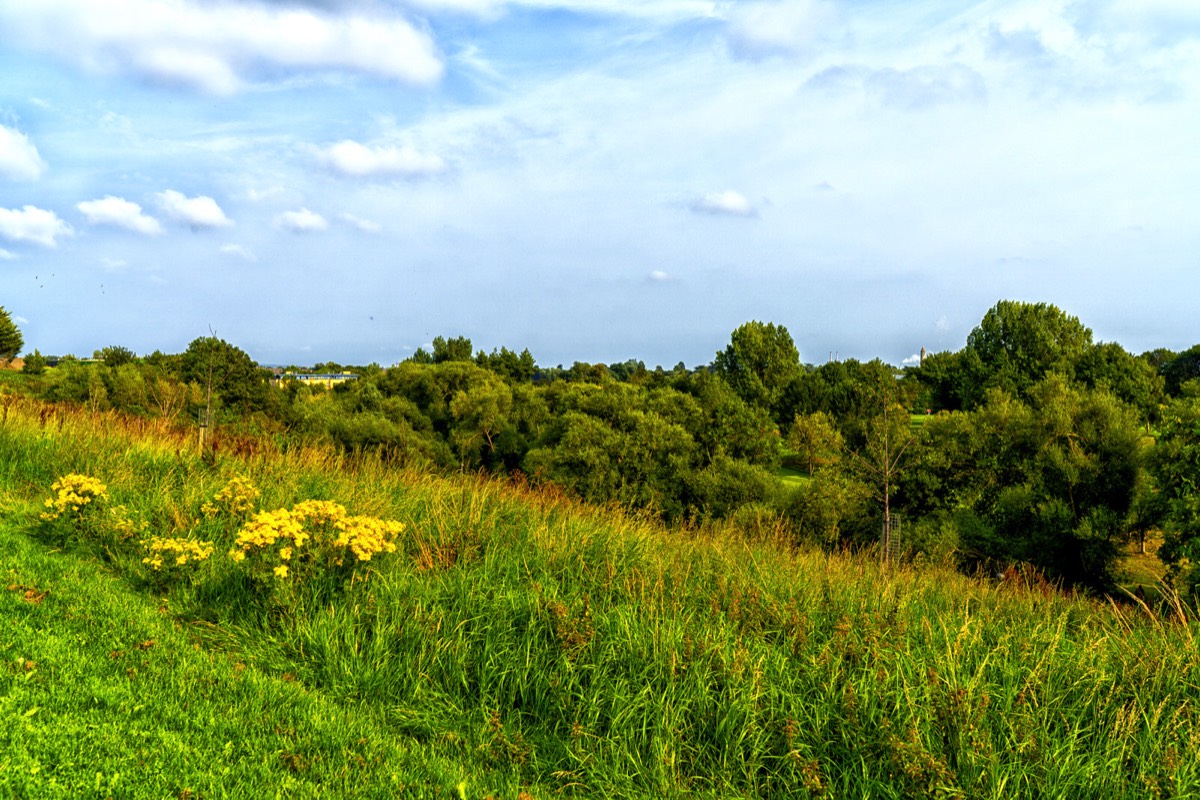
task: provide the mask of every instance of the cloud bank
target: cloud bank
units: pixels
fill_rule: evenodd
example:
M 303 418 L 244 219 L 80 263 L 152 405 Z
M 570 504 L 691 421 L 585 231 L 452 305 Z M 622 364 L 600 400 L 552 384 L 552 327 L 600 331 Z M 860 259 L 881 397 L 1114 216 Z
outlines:
M 40 0 L 36 3 L 0 3 L 0 25 L 26 46 L 49 52 L 93 71 L 133 74 L 157 84 L 186 87 L 216 94 L 232 94 L 257 78 L 271 77 L 277 70 L 344 71 L 414 84 L 432 84 L 441 78 L 443 66 L 430 35 L 402 18 L 346 12 L 336 16 L 304 8 L 223 2 L 203 3 L 186 0 L 113 0 L 101 4 L 88 0 Z

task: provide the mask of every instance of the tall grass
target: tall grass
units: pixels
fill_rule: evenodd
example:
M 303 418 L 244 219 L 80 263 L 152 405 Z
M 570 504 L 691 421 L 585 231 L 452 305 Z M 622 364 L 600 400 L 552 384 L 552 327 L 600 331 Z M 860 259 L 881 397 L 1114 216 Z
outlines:
M 299 593 L 285 606 L 268 603 L 219 556 L 192 579 L 166 587 L 166 602 L 214 651 L 229 651 L 269 672 L 289 675 L 344 709 L 362 708 L 401 741 L 454 756 L 470 786 L 535 796 L 888 797 L 1179 797 L 1200 794 L 1200 666 L 1195 623 L 1180 605 L 1169 615 L 1066 596 L 1031 581 L 976 582 L 938 565 L 883 568 L 871 559 L 800 549 L 770 537 L 750 538 L 732 529 L 674 530 L 616 509 L 590 509 L 548 492 L 466 476 L 445 480 L 327 451 L 246 443 L 202 460 L 186 431 L 140 428 L 135 422 L 6 398 L 0 438 L 0 486 L 11 518 L 34 530 L 33 512 L 57 476 L 70 471 L 95 475 L 159 534 L 196 532 L 227 548 L 233 532 L 202 521 L 198 509 L 234 474 L 246 475 L 262 490 L 262 508 L 280 508 L 304 499 L 335 499 L 355 512 L 403 521 L 407 527 L 400 548 L 334 599 Z M 135 541 L 99 554 L 135 583 L 143 573 Z

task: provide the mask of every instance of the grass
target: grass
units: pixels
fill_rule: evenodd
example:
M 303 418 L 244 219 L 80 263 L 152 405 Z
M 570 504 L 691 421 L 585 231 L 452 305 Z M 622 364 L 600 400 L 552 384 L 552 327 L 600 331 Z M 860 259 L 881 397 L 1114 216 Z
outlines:
M 8 399 L 0 414 L 0 498 L 4 505 L 0 565 L 16 588 L 0 597 L 12 627 L 5 640 L 7 733 L 0 783 L 13 796 L 209 796 L 648 797 L 1200 797 L 1200 665 L 1195 622 L 1180 604 L 1165 616 L 1058 594 L 1034 583 L 977 583 L 937 565 L 882 568 L 873 561 L 748 538 L 731 529 L 673 530 L 617 510 L 586 508 L 552 494 L 475 478 L 439 479 L 310 449 L 282 452 L 260 442 L 208 461 L 193 456 L 188 433 Z M 103 547 L 90 540 L 52 549 L 34 514 L 55 479 L 68 471 L 89 473 L 108 483 L 110 498 L 160 534 L 207 536 L 227 550 L 234 529 L 201 519 L 198 509 L 234 474 L 246 475 L 263 491 L 263 509 L 313 498 L 338 500 L 354 512 L 399 520 L 408 526 L 398 549 L 337 595 L 262 592 L 222 556 L 155 592 L 134 541 Z

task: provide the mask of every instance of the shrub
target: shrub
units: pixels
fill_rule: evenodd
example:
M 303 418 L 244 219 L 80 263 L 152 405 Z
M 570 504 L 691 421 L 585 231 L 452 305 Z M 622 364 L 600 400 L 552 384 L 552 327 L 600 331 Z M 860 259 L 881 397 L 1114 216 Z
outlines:
M 234 562 L 244 563 L 252 579 L 274 586 L 312 585 L 317 591 L 338 592 L 347 581 L 355 578 L 359 567 L 379 555 L 394 552 L 396 548 L 395 539 L 405 527 L 401 523 L 367 516 L 350 516 L 342 505 L 330 501 L 308 500 L 296 504 L 293 508 L 259 512 L 238 532 L 229 556 Z
M 141 563 L 148 567 L 151 573 L 150 580 L 161 588 L 176 579 L 183 577 L 194 578 L 196 567 L 209 559 L 215 550 L 212 542 L 189 539 L 184 537 L 164 537 L 154 536 L 144 543 L 146 554 Z
M 50 486 L 55 495 L 44 502 L 45 511 L 40 514 L 40 520 L 46 522 L 60 545 L 67 542 L 99 538 L 102 527 L 99 517 L 99 508 L 107 498 L 107 487 L 97 479 L 86 475 L 73 473 L 61 477 Z
M 225 518 L 240 523 L 248 519 L 254 511 L 261 494 L 249 479 L 241 476 L 235 476 L 214 496 L 213 500 L 204 504 L 201 508 L 202 514 L 209 519 Z

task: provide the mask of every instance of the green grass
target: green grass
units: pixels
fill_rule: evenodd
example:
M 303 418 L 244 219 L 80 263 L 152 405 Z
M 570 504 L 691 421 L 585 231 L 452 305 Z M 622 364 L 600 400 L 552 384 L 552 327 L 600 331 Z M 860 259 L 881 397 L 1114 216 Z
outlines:
M 402 795 L 448 797 L 454 784 L 466 778 L 455 755 L 396 735 L 373 708 L 339 702 L 291 678 L 247 663 L 254 656 L 238 647 L 212 647 L 212 636 L 200 626 L 180 621 L 162 601 L 136 591 L 92 562 L 49 550 L 0 523 L 1 587 L 0 692 L 0 796 L 36 798 L 127 797 L 390 797 Z
M 725 529 L 672 530 L 618 511 L 586 508 L 550 494 L 469 477 L 451 480 L 400 472 L 314 450 L 279 452 L 264 444 L 208 463 L 189 454 L 190 435 L 14 401 L 0 428 L 0 491 L 5 521 L 0 562 L 15 590 L 5 593 L 6 731 L 0 785 L 12 796 L 273 796 L 457 796 L 461 780 L 467 797 L 1015 797 L 1200 797 L 1200 664 L 1195 623 L 1179 605 L 1167 617 L 1058 594 L 1037 585 L 976 583 L 940 566 L 882 568 L 873 561 L 745 538 Z M 246 474 L 262 489 L 264 509 L 319 497 L 408 525 L 400 548 L 334 600 L 297 591 L 285 605 L 256 592 L 222 556 L 159 595 L 149 590 L 134 542 L 103 550 L 86 542 L 55 553 L 33 514 L 56 477 L 72 470 L 104 479 L 112 498 L 161 533 L 194 531 L 227 549 L 233 532 L 200 520 L 198 508 L 233 474 Z M 24 591 L 50 588 L 41 604 L 26 601 Z

